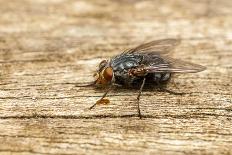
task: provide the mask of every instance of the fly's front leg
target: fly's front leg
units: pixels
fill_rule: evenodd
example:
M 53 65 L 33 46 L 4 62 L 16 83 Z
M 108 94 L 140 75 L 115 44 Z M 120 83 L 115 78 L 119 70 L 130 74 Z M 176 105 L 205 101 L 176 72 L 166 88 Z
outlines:
M 112 89 L 112 85 L 109 86 L 109 87 L 100 99 L 90 107 L 89 108 L 90 110 L 94 108 L 98 103 L 102 103 L 101 102 L 106 96 L 110 91 Z

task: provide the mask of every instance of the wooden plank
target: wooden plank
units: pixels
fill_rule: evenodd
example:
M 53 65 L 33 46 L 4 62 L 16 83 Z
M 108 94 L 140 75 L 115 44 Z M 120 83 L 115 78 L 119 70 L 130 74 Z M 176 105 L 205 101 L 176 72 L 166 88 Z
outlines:
M 0 150 L 2 154 L 156 154 L 232 154 L 232 148 L 232 101 L 232 61 L 232 27 L 232 13 L 231 8 L 232 4 L 231 0 L 213 1 L 202 0 L 152 1 L 111 1 L 107 0 L 97 1 L 92 0 L 86 1 L 65 0 L 53 1 L 35 0 L 8 1 L 0 0 L 0 134 Z M 166 93 L 148 90 L 144 91 L 141 98 L 141 111 L 144 117 L 141 121 L 137 117 L 137 111 L 135 101 L 138 90 L 117 89 L 109 94 L 110 105 L 98 106 L 92 110 L 87 110 L 105 91 L 91 87 L 77 87 L 75 83 L 91 81 L 97 64 L 103 59 L 110 58 L 126 49 L 147 41 L 162 38 L 182 38 L 182 44 L 173 52 L 173 56 L 207 66 L 207 71 L 196 74 L 188 74 L 175 77 L 179 90 L 170 84 L 170 89 L 189 93 L 181 96 L 177 96 Z
M 162 153 L 172 154 L 173 153 L 178 154 L 191 153 L 196 154 L 200 153 L 213 154 L 228 153 L 231 149 L 232 138 L 230 131 L 231 120 L 228 120 L 223 117 L 217 119 L 213 116 L 205 118 L 194 117 L 192 118 L 173 118 L 169 117 L 146 119 L 139 120 L 139 119 L 129 117 L 121 118 L 112 118 L 68 119 L 50 118 L 46 119 L 42 118 L 19 119 L 9 119 L 1 120 L 1 124 L 5 126 L 1 130 L 1 142 L 2 153 L 14 152 L 17 153 L 22 153 L 61 154 L 102 154 L 134 154 L 149 153 L 153 154 Z

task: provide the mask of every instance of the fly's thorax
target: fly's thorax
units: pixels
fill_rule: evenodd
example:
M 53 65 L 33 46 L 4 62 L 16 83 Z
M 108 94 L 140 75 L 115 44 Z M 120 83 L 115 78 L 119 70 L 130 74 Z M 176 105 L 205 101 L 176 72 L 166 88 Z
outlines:
M 137 67 L 140 63 L 142 61 L 143 57 L 142 55 L 134 54 L 125 54 L 123 55 L 117 56 L 112 59 L 111 61 L 111 65 L 115 71 L 120 71 L 118 72 L 125 70 L 127 70 L 131 68 Z
M 94 75 L 94 76 L 96 80 L 95 84 L 96 83 L 98 85 L 106 85 L 112 83 L 113 80 L 114 82 L 114 72 L 112 67 L 110 66 L 109 61 L 105 60 L 104 60 L 99 64 L 99 68 L 98 70 Z

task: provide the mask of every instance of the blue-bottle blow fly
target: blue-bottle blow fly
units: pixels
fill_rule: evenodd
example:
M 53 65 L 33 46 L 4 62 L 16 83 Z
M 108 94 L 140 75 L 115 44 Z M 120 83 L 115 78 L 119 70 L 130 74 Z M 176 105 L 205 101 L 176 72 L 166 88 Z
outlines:
M 97 102 L 90 107 L 90 109 L 94 108 L 98 104 L 102 102 L 110 102 L 106 99 L 104 99 L 109 91 L 112 89 L 112 86 L 123 86 L 127 88 L 135 88 L 139 89 L 137 99 L 138 116 L 141 118 L 142 116 L 140 111 L 140 107 L 139 102 L 142 90 L 143 90 L 144 86 L 153 86 L 158 88 L 161 90 L 174 94 L 180 94 L 182 93 L 177 93 L 170 90 L 166 89 L 166 86 L 169 81 L 174 73 L 194 73 L 202 71 L 207 68 L 197 64 L 196 64 L 172 58 L 169 55 L 170 51 L 177 45 L 180 43 L 180 39 L 163 39 L 161 40 L 157 40 L 142 44 L 134 48 L 127 50 L 120 54 L 108 60 L 101 61 L 96 72 L 94 76 L 96 80 L 88 85 L 99 85 L 103 86 L 108 87 L 107 91 L 104 94 Z

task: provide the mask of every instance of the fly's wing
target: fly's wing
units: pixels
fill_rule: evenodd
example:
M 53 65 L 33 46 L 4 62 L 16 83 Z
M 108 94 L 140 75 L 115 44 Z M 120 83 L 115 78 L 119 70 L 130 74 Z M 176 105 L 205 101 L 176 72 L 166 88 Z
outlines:
M 163 56 L 160 57 L 163 59 L 163 62 L 154 64 L 150 63 L 147 67 L 145 64 L 144 68 L 148 74 L 149 73 L 161 72 L 168 73 L 193 73 L 200 72 L 206 69 L 206 67 L 196 64 L 189 62 L 184 61 L 177 59 L 172 58 Z
M 135 54 L 143 56 L 144 60 L 141 63 L 137 68 L 140 69 L 146 69 L 144 70 L 148 73 L 162 72 L 167 73 L 167 72 L 172 73 L 194 73 L 202 71 L 206 69 L 206 68 L 200 65 L 195 64 L 177 59 L 172 59 L 174 58 L 167 57 L 167 55 L 174 47 L 180 43 L 180 39 L 163 39 L 161 40 L 157 40 L 146 43 L 138 46 L 134 48 L 130 49 L 121 55 L 119 55 L 119 57 L 125 54 Z
M 163 39 L 161 40 L 157 40 L 146 43 L 138 46 L 134 48 L 130 49 L 124 53 L 130 54 L 135 53 L 139 53 L 154 54 L 159 55 L 168 54 L 173 48 L 174 50 L 174 47 L 180 43 L 180 39 Z

